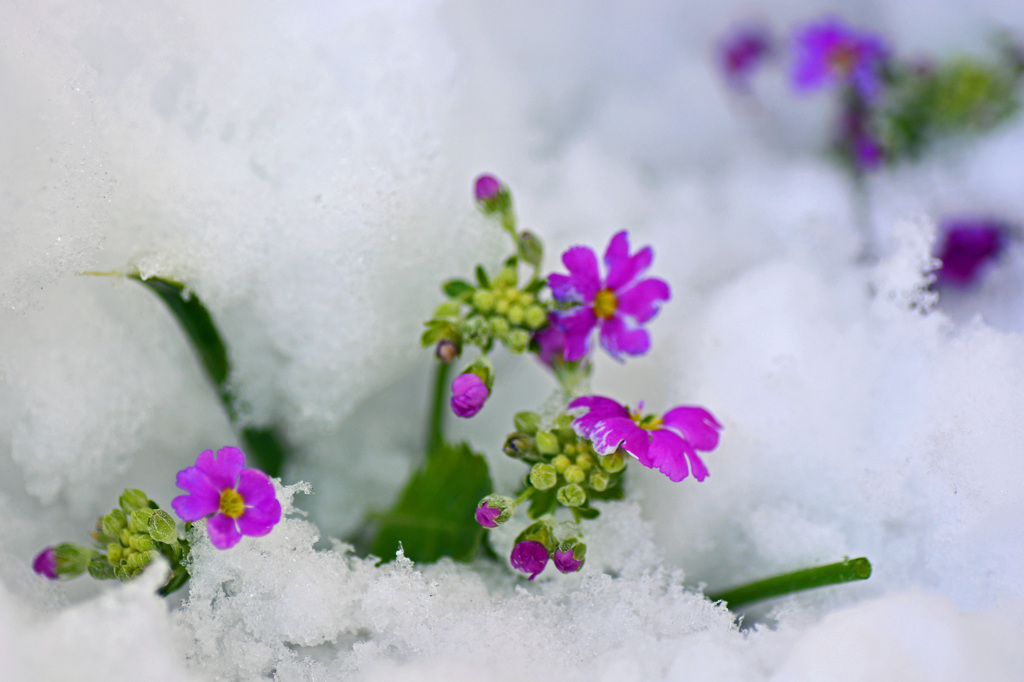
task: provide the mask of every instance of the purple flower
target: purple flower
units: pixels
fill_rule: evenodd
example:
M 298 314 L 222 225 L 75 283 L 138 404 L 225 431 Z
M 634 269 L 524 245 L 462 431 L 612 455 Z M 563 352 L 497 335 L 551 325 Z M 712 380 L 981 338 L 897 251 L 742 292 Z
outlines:
M 729 81 L 738 88 L 745 89 L 749 86 L 747 80 L 771 50 L 769 35 L 765 27 L 754 25 L 737 27 L 718 44 L 718 56 L 721 67 Z
M 943 226 L 944 240 L 938 257 L 942 264 L 936 274 L 940 282 L 958 286 L 966 286 L 975 282 L 986 264 L 998 256 L 1005 244 L 1005 226 L 995 221 L 982 219 L 947 221 Z
M 516 544 L 509 559 L 514 568 L 530 575 L 528 580 L 532 580 L 544 570 L 549 559 L 548 549 L 541 543 L 534 540 L 525 540 Z
M 869 129 L 868 113 L 862 105 L 858 104 L 851 107 L 844 113 L 842 127 L 841 144 L 845 145 L 856 168 L 862 171 L 871 171 L 880 167 L 884 161 L 885 153 L 879 141 Z
M 451 408 L 456 415 L 463 418 L 473 417 L 483 406 L 489 396 L 489 391 L 483 379 L 475 373 L 467 372 L 458 376 L 452 384 Z
M 563 355 L 565 344 L 565 333 L 557 327 L 555 313 L 549 313 L 548 318 L 549 324 L 534 333 L 533 338 L 538 347 L 537 357 L 541 362 L 550 367 L 555 361 Z
M 659 470 L 674 482 L 681 481 L 691 473 L 697 481 L 703 481 L 708 476 L 708 470 L 696 451 L 711 451 L 718 445 L 721 426 L 709 411 L 699 407 L 680 406 L 670 410 L 660 417 L 632 412 L 612 399 L 600 396 L 584 396 L 569 402 L 568 409 L 587 408 L 588 412 L 574 420 L 573 427 L 577 434 L 591 441 L 596 453 L 603 455 L 615 452 L 620 446 L 646 467 Z
M 571 573 L 579 571 L 582 567 L 585 561 L 576 559 L 574 551 L 570 549 L 564 551 L 560 549 L 556 549 L 554 553 L 553 560 L 555 566 L 561 573 Z
M 475 184 L 475 197 L 477 201 L 484 202 L 491 201 L 497 197 L 501 189 L 501 183 L 493 175 L 485 174 L 477 178 Z
M 171 506 L 183 520 L 191 522 L 213 515 L 206 524 L 212 545 L 220 549 L 227 549 L 236 545 L 243 535 L 257 537 L 266 535 L 280 521 L 282 510 L 270 478 L 263 472 L 253 469 L 244 469 L 244 453 L 234 446 L 219 449 L 215 458 L 212 450 L 203 451 L 198 457 L 195 465 L 177 473 L 176 485 L 189 494 L 175 497 Z
M 498 507 L 493 507 L 489 506 L 488 502 L 484 501 L 475 511 L 475 519 L 478 524 L 486 528 L 494 528 L 498 526 L 497 519 L 501 514 L 503 510 Z
M 579 361 L 589 352 L 589 338 L 594 328 L 600 324 L 600 344 L 615 358 L 621 360 L 621 354 L 641 355 L 649 349 L 650 341 L 646 330 L 639 327 L 657 314 L 661 302 L 669 300 L 670 290 L 667 283 L 657 278 L 640 279 L 640 275 L 651 265 L 654 251 L 648 246 L 630 257 L 627 232 L 622 230 L 612 238 L 603 257 L 608 276 L 602 281 L 596 255 L 589 247 L 575 246 L 563 253 L 562 260 L 570 274 L 550 274 L 548 282 L 556 301 L 581 303 L 573 309 L 554 312 L 556 325 L 565 333 L 564 361 Z
M 888 56 L 888 49 L 878 35 L 856 30 L 832 17 L 806 26 L 795 37 L 795 60 L 793 74 L 793 82 L 798 91 L 812 91 L 831 83 L 850 84 L 866 99 L 873 99 L 881 92 L 882 84 L 880 74 L 881 67 Z
M 57 572 L 58 564 L 57 557 L 53 547 L 49 546 L 40 552 L 35 558 L 32 565 L 35 572 L 46 577 L 51 580 L 57 580 L 58 576 Z

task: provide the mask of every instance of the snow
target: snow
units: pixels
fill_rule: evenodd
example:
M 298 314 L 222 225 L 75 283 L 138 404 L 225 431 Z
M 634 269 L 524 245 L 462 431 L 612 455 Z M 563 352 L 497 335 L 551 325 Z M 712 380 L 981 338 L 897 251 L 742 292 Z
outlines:
M 389 1 L 338 3 L 69 2 L 5 3 L 0 38 L 0 201 L 0 660 L 5 680 L 107 679 L 127 672 L 159 680 L 453 679 L 670 680 L 1021 679 L 1024 675 L 1024 466 L 1019 455 L 1024 404 L 1024 257 L 1017 241 L 974 290 L 933 295 L 925 288 L 936 224 L 945 214 L 987 212 L 1024 224 L 1019 190 L 1024 126 L 1018 119 L 980 139 L 953 145 L 920 164 L 881 172 L 860 192 L 818 151 L 830 110 L 824 97 L 788 95 L 783 73 L 764 73 L 754 107 L 724 87 L 709 50 L 732 22 L 754 16 L 784 35 L 797 22 L 834 12 L 881 31 L 904 52 L 985 54 L 989 32 L 1003 26 L 1024 36 L 1024 11 L 1010 2 L 704 3 Z M 579 575 L 543 574 L 530 584 L 492 562 L 376 565 L 341 542 L 371 508 L 386 507 L 420 456 L 430 359 L 417 343 L 421 322 L 439 301 L 436 283 L 502 257 L 505 236 L 474 211 L 471 180 L 487 170 L 510 184 L 523 225 L 544 237 L 549 269 L 570 243 L 600 248 L 621 228 L 657 253 L 651 273 L 670 281 L 674 298 L 651 325 L 653 352 L 623 365 L 599 358 L 593 389 L 659 411 L 677 404 L 706 405 L 726 426 L 707 481 L 672 484 L 654 471 L 632 471 L 628 501 L 608 506 L 587 534 L 588 562 Z M 254 423 L 278 423 L 299 454 L 279 485 L 287 517 L 272 533 L 219 553 L 194 530 L 194 579 L 180 597 L 158 599 L 161 565 L 133 584 L 42 581 L 29 567 L 37 550 L 60 539 L 79 541 L 125 486 L 142 488 L 165 507 L 176 493 L 172 476 L 203 450 L 235 442 L 231 428 L 176 325 L 156 298 L 133 283 L 75 273 L 129 268 L 183 278 L 213 311 L 230 349 L 243 414 Z M 495 394 L 480 415 L 451 429 L 488 454 L 499 491 L 508 492 L 523 471 L 499 452 L 514 411 L 542 406 L 553 386 L 540 368 L 498 355 Z M 741 625 L 698 593 L 817 563 L 864 555 L 874 564 L 871 580 L 794 596 L 751 610 Z M 860 259 L 865 218 L 878 262 Z M 507 555 L 517 529 L 495 531 L 495 547 Z

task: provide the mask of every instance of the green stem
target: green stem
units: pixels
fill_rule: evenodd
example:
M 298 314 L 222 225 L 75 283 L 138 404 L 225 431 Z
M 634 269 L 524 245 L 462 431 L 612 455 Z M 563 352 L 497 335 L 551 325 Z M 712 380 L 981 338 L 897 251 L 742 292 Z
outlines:
M 515 503 L 517 506 L 529 498 L 536 490 L 536 488 L 532 487 L 528 487 L 516 498 Z
M 435 372 L 435 379 L 431 404 L 431 410 L 428 424 L 427 443 L 427 450 L 428 456 L 443 446 L 444 442 L 444 431 L 445 399 L 448 387 L 448 378 L 451 367 L 449 363 L 438 362 Z
M 867 579 L 871 575 L 872 567 L 867 558 L 863 557 L 801 570 L 772 577 L 750 583 L 721 592 L 705 595 L 712 601 L 724 601 L 731 610 L 748 604 L 793 593 L 826 586 Z

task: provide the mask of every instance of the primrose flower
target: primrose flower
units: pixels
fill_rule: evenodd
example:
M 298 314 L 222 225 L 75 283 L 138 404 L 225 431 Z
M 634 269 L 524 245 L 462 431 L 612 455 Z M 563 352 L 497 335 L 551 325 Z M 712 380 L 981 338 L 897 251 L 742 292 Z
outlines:
M 497 197 L 501 189 L 501 182 L 492 175 L 485 174 L 478 177 L 475 182 L 474 191 L 475 197 L 477 201 L 484 202 L 490 201 Z
M 960 286 L 966 286 L 975 283 L 986 263 L 997 257 L 1004 246 L 1004 226 L 993 220 L 976 219 L 950 221 L 943 225 L 944 241 L 938 256 L 942 264 L 936 274 L 940 282 Z
M 483 379 L 478 375 L 472 372 L 467 372 L 458 376 L 452 384 L 452 390 L 453 394 L 450 403 L 453 411 L 458 417 L 469 418 L 481 410 L 489 395 L 489 391 Z
M 544 570 L 549 559 L 548 549 L 542 543 L 535 540 L 525 540 L 515 544 L 510 559 L 511 564 L 514 568 L 530 575 L 528 580 L 532 580 Z
M 793 72 L 793 83 L 798 91 L 812 91 L 832 83 L 849 84 L 866 99 L 874 99 L 881 92 L 882 86 L 880 71 L 889 51 L 881 38 L 874 34 L 853 29 L 834 17 L 806 26 L 795 37 L 795 60 Z
M 703 481 L 709 473 L 696 450 L 711 451 L 718 445 L 721 426 L 709 411 L 699 407 L 680 406 L 670 410 L 660 417 L 652 415 L 642 415 L 643 402 L 635 413 L 610 398 L 599 396 L 584 396 L 569 402 L 568 409 L 587 408 L 589 412 L 573 420 L 573 428 L 578 435 L 591 441 L 594 450 L 601 455 L 611 454 L 621 447 L 646 467 L 659 470 L 675 483 L 681 481 L 691 473 L 697 481 Z
M 661 302 L 669 300 L 670 290 L 667 283 L 657 278 L 640 279 L 640 275 L 649 267 L 653 258 L 653 250 L 647 246 L 630 257 L 627 232 L 622 230 L 612 238 L 603 257 L 608 274 L 602 281 L 596 255 L 590 248 L 575 245 L 563 254 L 562 261 L 570 274 L 550 274 L 548 282 L 556 301 L 578 303 L 582 305 L 554 313 L 555 323 L 565 334 L 563 357 L 566 362 L 580 361 L 589 351 L 589 338 L 594 328 L 600 326 L 600 344 L 616 359 L 621 360 L 621 354 L 641 355 L 650 348 L 649 334 L 637 325 L 647 322 L 657 314 Z
M 175 497 L 171 506 L 183 520 L 192 522 L 212 515 L 207 524 L 207 530 L 212 544 L 219 549 L 228 549 L 236 545 L 243 535 L 258 537 L 266 535 L 280 521 L 282 510 L 270 478 L 260 470 L 244 468 L 244 453 L 234 446 L 219 449 L 215 458 L 212 450 L 203 451 L 198 457 L 195 465 L 178 472 L 175 484 L 189 494 Z
M 718 45 L 718 56 L 721 67 L 730 83 L 740 89 L 745 89 L 749 86 L 747 81 L 752 73 L 761 63 L 771 50 L 770 38 L 766 30 L 758 25 L 740 26 L 726 36 Z
M 40 552 L 35 558 L 32 565 L 35 572 L 51 580 L 57 580 L 59 576 L 57 572 L 58 562 L 56 554 L 53 547 L 49 546 Z

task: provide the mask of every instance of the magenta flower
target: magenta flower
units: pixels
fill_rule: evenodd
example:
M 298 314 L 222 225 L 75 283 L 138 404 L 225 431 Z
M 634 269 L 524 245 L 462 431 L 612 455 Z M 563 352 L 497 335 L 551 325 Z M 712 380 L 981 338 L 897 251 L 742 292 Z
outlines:
M 938 257 L 942 264 L 936 274 L 940 282 L 958 286 L 967 286 L 975 282 L 986 264 L 996 258 L 1004 247 L 1005 226 L 995 221 L 982 219 L 950 220 L 943 225 L 944 240 Z
M 646 467 L 659 470 L 674 482 L 681 481 L 691 473 L 697 481 L 703 481 L 709 472 L 696 451 L 711 451 L 718 445 L 721 426 L 709 411 L 699 407 L 680 406 L 670 410 L 660 417 L 632 412 L 612 399 L 600 396 L 584 396 L 569 402 L 568 409 L 587 408 L 588 412 L 574 420 L 573 427 L 577 434 L 589 440 L 597 453 L 603 455 L 615 452 L 620 446 Z
M 485 202 L 490 201 L 497 197 L 501 189 L 501 183 L 493 175 L 485 174 L 477 178 L 475 184 L 474 190 L 476 201 Z
M 452 384 L 453 395 L 450 402 L 452 410 L 458 417 L 467 418 L 474 416 L 483 406 L 489 396 L 489 391 L 483 379 L 475 373 L 467 372 L 458 376 Z
M 874 99 L 882 90 L 881 70 L 889 52 L 881 38 L 874 34 L 853 29 L 834 17 L 805 26 L 795 37 L 795 60 L 793 74 L 793 84 L 799 91 L 812 91 L 830 84 L 851 84 L 865 99 Z
M 721 67 L 730 83 L 740 89 L 746 89 L 751 75 L 758 67 L 771 50 L 769 34 L 764 27 L 755 25 L 737 27 L 718 44 L 718 56 Z
M 542 543 L 534 540 L 526 540 L 517 543 L 513 549 L 510 559 L 511 564 L 514 568 L 530 575 L 528 580 L 532 580 L 544 570 L 549 559 L 549 552 Z
M 565 344 L 565 334 L 556 324 L 556 317 L 554 313 L 548 313 L 549 324 L 534 333 L 533 339 L 537 344 L 538 350 L 537 355 L 539 360 L 544 364 L 551 367 L 555 360 L 563 356 Z
M 35 572 L 46 577 L 51 580 L 58 580 L 58 575 L 57 571 L 58 565 L 57 557 L 53 547 L 49 546 L 40 552 L 35 558 L 32 565 Z
M 244 469 L 244 453 L 234 446 L 219 449 L 215 458 L 212 450 L 203 451 L 198 457 L 195 465 L 177 473 L 176 485 L 189 493 L 173 498 L 172 507 L 183 520 L 191 522 L 213 515 L 207 523 L 207 530 L 212 544 L 219 549 L 227 549 L 236 545 L 243 535 L 258 537 L 266 535 L 280 521 L 282 510 L 270 478 L 263 472 L 253 469 Z
M 589 351 L 589 339 L 594 328 L 600 326 L 600 344 L 615 358 L 621 360 L 621 354 L 640 355 L 649 350 L 650 340 L 647 331 L 637 326 L 648 321 L 657 314 L 661 302 L 669 300 L 670 290 L 667 283 L 657 278 L 640 279 L 640 275 L 651 265 L 654 251 L 648 246 L 630 257 L 627 232 L 621 231 L 612 238 L 604 255 L 607 277 L 602 281 L 596 255 L 590 248 L 575 245 L 563 254 L 562 260 L 570 274 L 550 274 L 548 282 L 556 301 L 582 304 L 568 310 L 554 312 L 555 323 L 565 334 L 563 357 L 568 362 L 581 360 Z
M 582 567 L 585 561 L 575 559 L 574 550 L 566 550 L 556 549 L 553 558 L 553 563 L 558 570 L 563 573 L 571 573 L 579 571 Z

